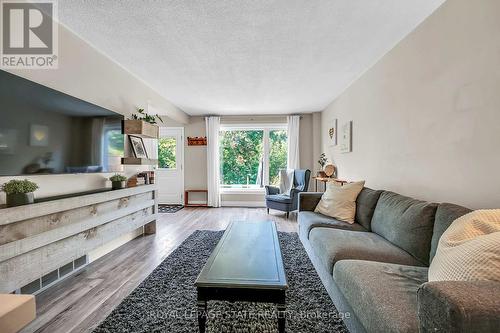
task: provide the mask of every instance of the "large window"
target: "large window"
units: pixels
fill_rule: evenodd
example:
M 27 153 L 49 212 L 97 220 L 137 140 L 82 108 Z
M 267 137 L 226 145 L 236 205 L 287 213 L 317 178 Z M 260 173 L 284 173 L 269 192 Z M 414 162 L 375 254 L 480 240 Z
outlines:
M 287 158 L 287 137 L 286 130 L 283 126 L 279 126 L 264 127 L 260 128 L 256 127 L 247 128 L 243 126 L 223 127 L 220 134 L 221 163 L 221 187 L 228 189 L 258 189 L 268 184 L 277 185 L 279 182 L 279 170 L 286 168 Z

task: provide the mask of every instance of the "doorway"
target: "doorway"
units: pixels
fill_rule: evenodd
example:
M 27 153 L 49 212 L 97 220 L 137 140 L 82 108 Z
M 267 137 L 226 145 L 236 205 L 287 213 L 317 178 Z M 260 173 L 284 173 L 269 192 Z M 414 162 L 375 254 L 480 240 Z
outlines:
M 160 204 L 183 204 L 184 186 L 184 128 L 180 127 L 160 127 L 160 136 L 158 142 L 158 168 L 156 171 L 156 175 L 158 186 L 158 200 Z

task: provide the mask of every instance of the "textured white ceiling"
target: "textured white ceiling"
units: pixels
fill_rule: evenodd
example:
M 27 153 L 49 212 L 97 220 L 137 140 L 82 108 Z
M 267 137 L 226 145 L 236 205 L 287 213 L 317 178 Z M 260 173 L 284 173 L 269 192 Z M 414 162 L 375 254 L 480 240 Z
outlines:
M 212 0 L 124 0 L 120 1 L 102 0 L 59 0 L 59 18 L 63 24 L 134 74 L 142 79 L 166 98 L 191 115 L 206 114 L 272 114 L 321 111 L 356 79 L 438 7 L 444 0 L 227 0 L 218 1 Z

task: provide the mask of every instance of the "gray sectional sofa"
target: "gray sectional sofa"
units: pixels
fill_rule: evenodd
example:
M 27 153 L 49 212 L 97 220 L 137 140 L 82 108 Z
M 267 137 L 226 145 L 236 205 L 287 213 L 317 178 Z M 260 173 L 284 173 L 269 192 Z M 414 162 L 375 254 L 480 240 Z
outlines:
M 500 328 L 500 282 L 427 282 L 428 267 L 435 254 L 439 238 L 454 220 L 471 210 L 451 203 L 436 204 L 417 200 L 387 191 L 380 191 L 364 188 L 358 197 L 355 224 L 350 224 L 313 212 L 323 193 L 300 193 L 298 218 L 300 238 L 324 285 L 338 310 L 346 315 L 344 321 L 351 332 L 498 332 Z

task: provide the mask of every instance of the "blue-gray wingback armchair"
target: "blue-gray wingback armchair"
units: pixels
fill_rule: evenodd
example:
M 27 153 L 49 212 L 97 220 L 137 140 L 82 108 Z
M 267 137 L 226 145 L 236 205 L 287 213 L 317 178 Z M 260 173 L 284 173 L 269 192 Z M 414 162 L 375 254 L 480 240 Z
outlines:
M 270 209 L 273 209 L 281 211 L 286 212 L 286 217 L 288 218 L 290 210 L 291 211 L 297 210 L 298 206 L 298 194 L 301 192 L 306 192 L 308 188 L 310 177 L 310 170 L 304 170 L 294 169 L 294 184 L 289 196 L 285 194 L 279 194 L 280 190 L 278 187 L 268 186 L 265 187 L 266 191 L 266 202 L 267 212 L 268 214 Z

